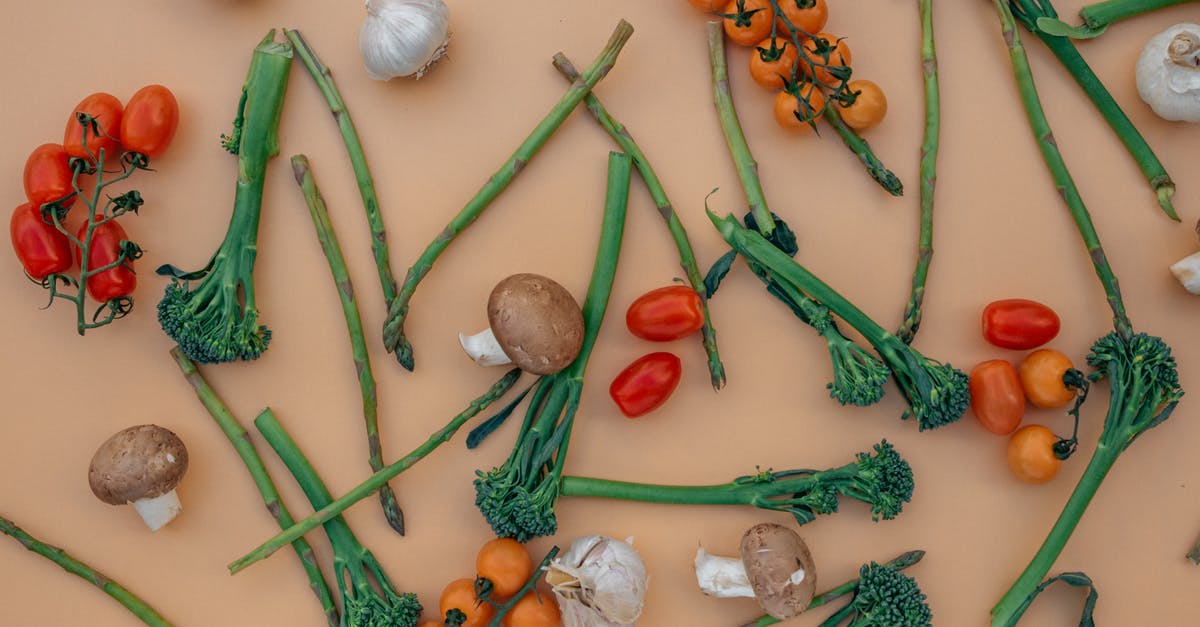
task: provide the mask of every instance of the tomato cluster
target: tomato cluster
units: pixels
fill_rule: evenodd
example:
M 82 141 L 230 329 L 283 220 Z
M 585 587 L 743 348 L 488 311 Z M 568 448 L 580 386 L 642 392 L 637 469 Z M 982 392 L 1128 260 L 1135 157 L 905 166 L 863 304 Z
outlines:
M 1015 476 L 1028 483 L 1045 483 L 1058 473 L 1063 457 L 1057 452 L 1064 440 L 1042 425 L 1021 425 L 1028 404 L 1045 409 L 1062 408 L 1074 400 L 1079 392 L 1072 374 L 1078 375 L 1069 357 L 1054 348 L 1039 348 L 1053 339 L 1060 329 L 1060 320 L 1052 309 L 1040 303 L 1024 299 L 1006 299 L 993 302 L 985 307 L 982 317 L 982 332 L 986 340 L 997 347 L 1018 350 L 1037 349 L 1025 355 L 1017 368 L 1006 359 L 991 359 L 978 364 L 970 374 L 971 409 L 983 428 L 998 435 L 1011 435 L 1007 449 L 1008 466 Z
M 10 236 L 16 256 L 29 277 L 51 291 L 52 297 L 67 298 L 83 309 L 83 289 L 73 295 L 63 292 L 59 284 L 77 287 L 85 284 L 87 295 L 111 310 L 109 321 L 127 313 L 137 280 L 132 265 L 141 252 L 115 218 L 128 212 L 136 212 L 142 201 L 136 190 L 117 195 L 101 192 L 109 184 L 101 179 L 120 166 L 119 181 L 136 169 L 146 169 L 150 158 L 161 156 L 170 144 L 178 125 L 179 110 L 174 95 L 162 85 L 150 85 L 136 92 L 125 106 L 113 95 L 99 92 L 86 97 L 74 108 L 67 121 L 61 144 L 45 143 L 34 149 L 25 162 L 23 184 L 27 202 L 16 207 L 10 220 Z M 73 231 L 68 224 L 69 212 L 81 195 L 87 208 L 84 217 Z M 83 190 L 83 182 L 95 175 L 95 194 Z M 78 278 L 65 275 L 77 264 L 80 269 Z M 92 197 L 108 199 L 104 205 L 93 206 Z M 91 325 L 81 323 L 80 332 Z
M 626 312 L 626 326 L 637 337 L 654 342 L 669 342 L 687 337 L 699 331 L 705 325 L 703 303 L 699 294 L 689 286 L 675 285 L 652 290 L 634 300 Z M 659 351 L 647 354 L 634 361 L 617 375 L 610 386 L 610 395 L 622 413 L 630 419 L 647 414 L 665 403 L 675 390 L 681 378 L 682 366 L 680 358 L 669 352 Z
M 880 86 L 868 80 L 850 80 L 852 54 L 846 39 L 824 31 L 828 17 L 827 0 L 688 0 L 698 9 L 719 14 L 723 19 L 727 38 L 736 44 L 754 48 L 749 60 L 749 74 L 757 84 L 775 93 L 774 116 L 781 128 L 798 133 L 806 133 L 812 131 L 828 106 L 834 106 L 846 125 L 856 130 L 866 130 L 880 123 L 886 114 L 887 100 Z
M 442 618 L 451 610 L 457 609 L 467 616 L 462 627 L 487 627 L 496 615 L 496 606 L 519 593 L 534 573 L 534 564 L 524 545 L 512 538 L 498 538 L 485 543 L 477 554 L 476 563 L 477 578 L 463 578 L 452 581 L 443 589 L 439 602 L 439 613 Z M 562 618 L 557 604 L 551 593 L 531 591 L 519 599 L 508 611 L 501 620 L 502 627 L 562 627 Z M 418 627 L 443 627 L 441 620 L 422 622 Z

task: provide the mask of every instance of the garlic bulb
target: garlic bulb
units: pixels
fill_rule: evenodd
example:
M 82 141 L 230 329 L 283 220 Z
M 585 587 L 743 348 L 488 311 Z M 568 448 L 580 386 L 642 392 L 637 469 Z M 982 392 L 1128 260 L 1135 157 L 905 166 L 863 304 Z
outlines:
M 1200 122 L 1200 24 L 1181 23 L 1170 27 L 1150 39 L 1144 47 L 1136 67 L 1136 81 L 1139 94 L 1160 117 L 1168 120 Z
M 628 627 L 634 625 L 642 611 L 647 581 L 644 563 L 631 544 L 632 538 L 622 541 L 593 534 L 574 541 L 567 551 L 550 564 L 546 578 L 557 598 L 565 627 Z
M 377 80 L 414 75 L 419 79 L 445 54 L 449 41 L 448 8 L 442 0 L 365 0 L 367 16 L 360 28 L 358 42 L 368 76 Z

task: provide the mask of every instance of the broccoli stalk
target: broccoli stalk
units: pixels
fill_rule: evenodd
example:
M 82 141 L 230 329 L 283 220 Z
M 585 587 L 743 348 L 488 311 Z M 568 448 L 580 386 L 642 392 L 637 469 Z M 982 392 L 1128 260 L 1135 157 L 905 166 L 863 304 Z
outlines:
M 777 247 L 754 231 L 741 226 L 731 215 L 721 219 L 709 211 L 709 216 L 726 241 L 753 266 L 762 267 L 781 286 L 806 295 L 838 316 L 864 336 L 882 359 L 910 405 L 903 417 L 915 416 L 921 430 L 932 429 L 957 421 L 964 413 L 969 402 L 968 376 L 960 370 L 926 357 L 880 326 L 849 301 Z
M 632 159 L 624 153 L 611 152 L 609 158 L 606 197 L 599 244 L 592 275 L 583 307 L 585 330 L 581 351 L 575 361 L 563 371 L 540 379 L 533 394 L 511 454 L 504 464 L 487 472 L 478 471 L 475 483 L 477 506 L 498 537 L 513 537 L 522 543 L 534 537 L 554 534 L 558 528 L 554 512 L 574 418 L 580 402 L 584 373 L 603 320 L 614 279 L 622 241 L 632 167 Z
M 333 548 L 334 571 L 343 602 L 342 627 L 415 627 L 419 621 L 422 608 L 416 596 L 411 593 L 399 593 L 372 553 L 359 542 L 341 515 L 324 522 L 324 528 Z M 255 419 L 256 427 L 287 467 L 315 509 L 319 509 L 332 502 L 332 496 L 315 470 L 269 408 Z
M 241 97 L 232 135 L 226 139 L 225 148 L 238 155 L 238 172 L 234 208 L 226 236 L 206 266 L 198 271 L 186 272 L 168 264 L 157 268 L 156 273 L 173 277 L 158 305 L 158 319 L 163 329 L 191 359 L 202 364 L 255 359 L 267 348 L 271 335 L 269 329 L 259 323 L 253 280 L 253 272 L 266 166 L 269 159 L 278 153 L 278 129 L 293 51 L 290 42 L 275 42 L 272 29 L 255 49 Z
M 1095 369 L 1088 379 L 1110 381 L 1110 402 L 1097 448 L 1063 510 L 1041 547 L 1011 588 L 991 610 L 992 625 L 1014 626 L 1033 598 L 1043 587 L 1038 584 L 1053 565 L 1102 482 L 1122 452 L 1142 433 L 1160 424 L 1170 416 L 1182 394 L 1175 362 L 1170 349 L 1161 338 L 1134 332 L 1125 309 L 1117 279 L 1109 264 L 1088 211 L 1068 171 L 1043 110 L 1008 0 L 994 0 L 1022 103 L 1043 158 L 1081 236 L 1112 311 L 1114 331 L 1096 340 L 1086 360 Z
M 671 504 L 750 505 L 764 509 L 790 513 L 800 525 L 813 521 L 818 514 L 830 514 L 838 511 L 840 494 L 871 505 L 872 519 L 894 519 L 902 510 L 903 504 L 911 500 L 913 481 L 911 467 L 885 439 L 873 447 L 873 452 L 857 453 L 855 461 L 843 466 L 823 471 L 805 469 L 776 472 L 768 470 L 737 478 L 727 484 L 702 486 L 675 486 L 648 484 L 569 476 L 562 479 L 561 492 L 563 496 L 598 497 Z

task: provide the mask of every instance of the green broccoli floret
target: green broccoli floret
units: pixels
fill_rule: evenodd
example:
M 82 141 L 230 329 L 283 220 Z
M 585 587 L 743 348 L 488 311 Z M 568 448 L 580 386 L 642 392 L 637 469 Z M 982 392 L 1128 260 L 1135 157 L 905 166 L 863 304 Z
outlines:
M 860 568 L 858 584 L 846 615 L 839 613 L 844 621 L 847 614 L 850 619 L 846 627 L 929 627 L 932 623 L 932 614 L 925 597 L 914 579 L 897 569 L 872 562 Z

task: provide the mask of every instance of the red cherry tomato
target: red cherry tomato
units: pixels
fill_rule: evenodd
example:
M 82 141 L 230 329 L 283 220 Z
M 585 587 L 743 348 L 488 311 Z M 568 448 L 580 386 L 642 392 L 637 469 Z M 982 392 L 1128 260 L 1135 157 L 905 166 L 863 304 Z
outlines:
M 162 85 L 149 85 L 139 90 L 131 97 L 126 106 L 121 120 L 119 136 L 122 144 L 126 150 L 140 153 L 148 157 L 158 157 L 166 151 L 175 134 L 179 118 L 178 104 L 172 92 Z
M 633 418 L 641 416 L 661 406 L 671 395 L 678 385 L 681 375 L 681 361 L 676 355 L 666 352 L 654 352 L 646 355 L 636 360 L 618 374 L 610 386 L 610 395 L 620 410 L 626 417 Z
M 1057 335 L 1060 329 L 1060 320 L 1056 313 L 1045 305 L 1028 299 L 1005 299 L 992 302 L 984 308 L 982 318 L 982 330 L 987 341 L 999 347 L 1020 350 L 1032 349 L 1047 343 Z
M 104 149 L 109 160 L 115 158 L 120 150 L 120 133 L 123 108 L 119 100 L 109 94 L 100 92 L 86 96 L 72 111 L 66 124 L 63 146 L 68 154 L 75 157 L 87 158 L 88 152 L 98 157 L 100 149 Z M 89 126 L 87 130 L 87 145 L 85 150 L 84 144 L 84 129 L 75 116 L 80 112 L 90 114 L 95 118 L 100 127 L 101 135 L 97 136 Z
M 971 371 L 969 379 L 970 404 L 974 414 L 984 428 L 998 435 L 1009 435 L 1018 428 L 1024 413 L 1026 401 L 1020 378 L 1016 370 L 1007 360 L 989 360 L 979 364 Z
M 627 325 L 631 332 L 638 337 L 652 341 L 671 341 L 691 335 L 702 328 L 704 320 L 701 298 L 694 290 L 686 286 L 677 285 L 655 289 L 637 298 L 630 306 L 626 314 Z
M 87 291 L 96 302 L 104 302 L 131 294 L 136 287 L 137 279 L 132 267 L 133 261 L 129 260 L 122 264 L 89 277 L 87 281 Z M 117 260 L 121 252 L 121 242 L 129 239 L 125 231 L 116 220 L 111 220 L 97 226 L 93 231 L 88 260 L 89 272 L 110 264 Z M 87 225 L 86 221 L 79 230 L 76 237 L 81 241 L 85 240 Z
M 54 226 L 44 221 L 39 206 L 32 203 L 25 203 L 15 209 L 10 222 L 10 233 L 15 253 L 27 273 L 32 277 L 39 280 L 51 274 L 64 272 L 72 266 L 73 259 L 69 239 Z
M 24 169 L 23 180 L 27 199 L 37 207 L 50 202 L 62 199 L 75 193 L 72 184 L 73 172 L 68 162 L 70 157 L 61 144 L 46 143 L 36 148 L 27 159 Z M 63 207 L 69 207 L 73 202 L 73 197 L 69 202 L 65 202 Z

